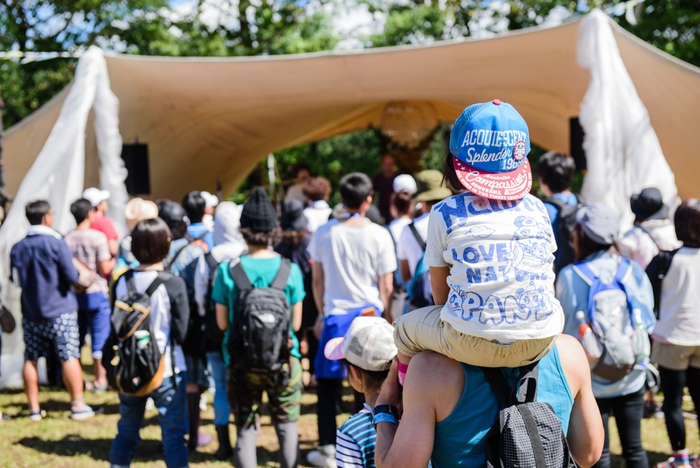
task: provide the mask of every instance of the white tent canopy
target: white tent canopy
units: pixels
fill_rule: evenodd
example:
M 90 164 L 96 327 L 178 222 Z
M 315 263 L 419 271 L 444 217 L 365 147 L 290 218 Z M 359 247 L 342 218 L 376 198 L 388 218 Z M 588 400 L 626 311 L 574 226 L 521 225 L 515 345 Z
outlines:
M 466 105 L 498 98 L 514 105 L 528 122 L 533 142 L 547 149 L 569 150 L 569 118 L 579 116 L 585 132 L 589 173 L 583 190 L 589 200 L 613 204 L 629 218 L 628 196 L 648 186 L 659 186 L 666 200 L 674 203 L 677 196 L 700 196 L 700 189 L 694 179 L 700 172 L 700 132 L 695 131 L 700 117 L 700 70 L 664 54 L 619 28 L 598 10 L 582 19 L 551 28 L 537 28 L 481 40 L 472 39 L 344 53 L 328 52 L 295 56 L 239 58 L 176 58 L 106 55 L 94 48 L 81 58 L 74 83 L 46 105 L 6 133 L 5 157 L 8 191 L 18 196 L 0 235 L 0 275 L 6 275 L 8 249 L 26 232 L 23 203 L 42 196 L 58 201 L 56 226 L 63 231 L 71 227 L 66 203 L 78 196 L 84 185 L 100 185 L 113 191 L 112 214 L 118 217 L 126 197 L 118 145 L 138 139 L 149 146 L 152 196 L 179 199 L 187 190 L 212 190 L 216 178 L 222 181 L 225 194 L 231 193 L 260 159 L 274 150 L 379 125 L 385 104 L 394 101 L 428 101 L 433 105 L 441 122 L 452 123 Z

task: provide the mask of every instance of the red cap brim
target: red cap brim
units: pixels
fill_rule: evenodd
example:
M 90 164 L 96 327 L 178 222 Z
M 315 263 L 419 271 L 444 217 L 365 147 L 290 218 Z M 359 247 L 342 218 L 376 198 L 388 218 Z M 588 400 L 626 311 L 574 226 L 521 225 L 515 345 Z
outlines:
M 494 173 L 481 171 L 470 166 L 453 156 L 453 163 L 456 174 L 460 182 L 467 190 L 476 195 L 484 198 L 498 200 L 505 200 L 509 201 L 522 199 L 529 193 L 532 187 L 532 174 L 530 165 L 527 159 L 516 170 L 505 173 Z

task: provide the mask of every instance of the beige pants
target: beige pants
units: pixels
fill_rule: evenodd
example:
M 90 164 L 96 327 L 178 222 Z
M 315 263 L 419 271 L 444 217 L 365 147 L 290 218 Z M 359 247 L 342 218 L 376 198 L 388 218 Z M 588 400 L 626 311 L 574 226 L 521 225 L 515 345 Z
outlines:
M 395 325 L 394 337 L 398 351 L 406 356 L 411 357 L 423 350 L 431 350 L 444 355 L 459 362 L 482 367 L 520 367 L 539 360 L 545 356 L 555 344 L 558 335 L 541 339 L 519 340 L 509 344 L 505 344 L 492 340 L 463 334 L 457 331 L 448 323 L 441 320 L 440 315 L 443 306 L 432 306 L 419 309 L 401 316 L 396 320 Z

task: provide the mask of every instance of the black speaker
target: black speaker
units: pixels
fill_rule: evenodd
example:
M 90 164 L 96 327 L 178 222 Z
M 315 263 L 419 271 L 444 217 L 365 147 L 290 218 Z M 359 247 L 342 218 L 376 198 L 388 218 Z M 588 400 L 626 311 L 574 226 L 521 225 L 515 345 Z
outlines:
M 133 195 L 148 195 L 151 193 L 148 154 L 148 148 L 147 144 L 136 143 L 132 144 L 123 144 L 121 155 L 128 173 L 125 183 L 128 194 Z
M 570 118 L 570 153 L 574 160 L 576 165 L 576 169 L 580 171 L 587 169 L 586 157 L 583 144 L 585 133 L 579 121 L 578 117 Z

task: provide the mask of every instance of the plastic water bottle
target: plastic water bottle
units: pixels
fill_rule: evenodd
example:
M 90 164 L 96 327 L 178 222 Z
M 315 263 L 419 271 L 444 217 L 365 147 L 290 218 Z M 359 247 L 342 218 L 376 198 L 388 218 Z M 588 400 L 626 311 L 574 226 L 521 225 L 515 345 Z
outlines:
M 578 331 L 578 336 L 589 362 L 594 362 L 598 360 L 602 354 L 603 348 L 585 318 L 585 313 L 579 310 L 576 314 L 576 318 L 579 322 Z
M 650 355 L 650 344 L 648 332 L 646 326 L 642 320 L 640 309 L 633 309 L 634 325 L 634 343 L 637 363 L 642 362 Z

